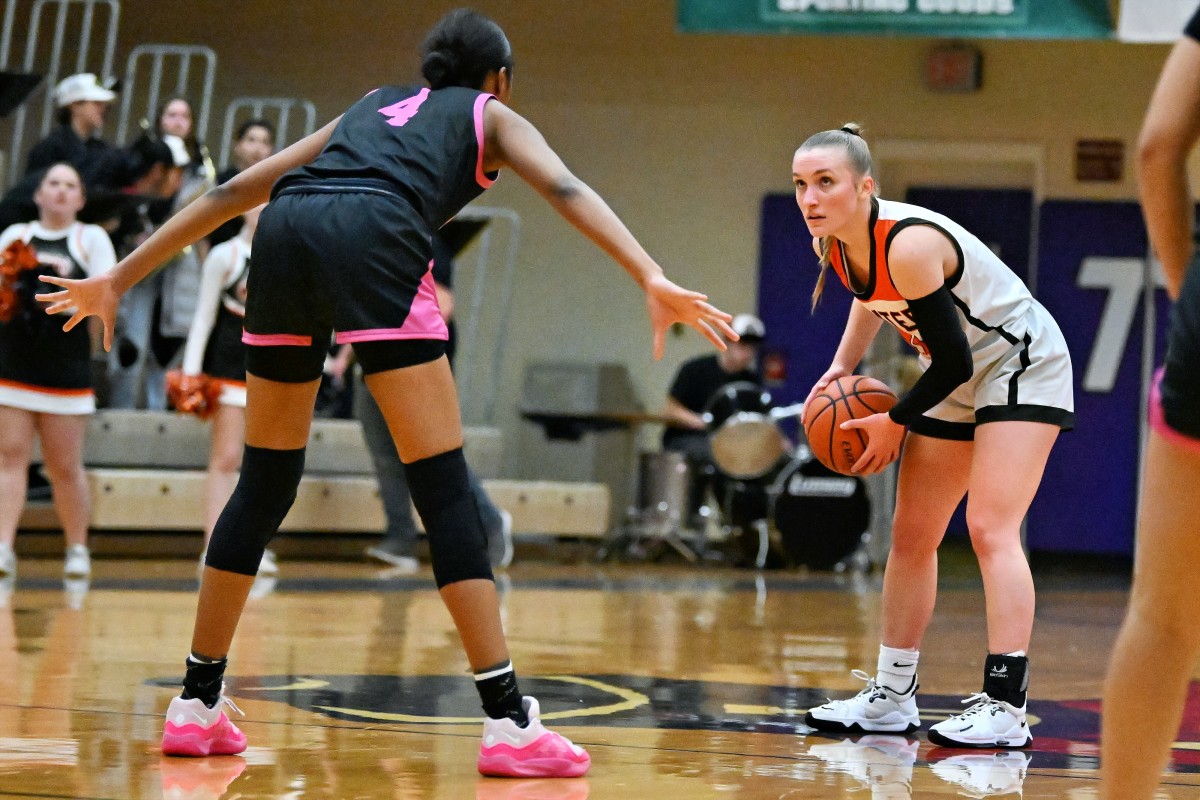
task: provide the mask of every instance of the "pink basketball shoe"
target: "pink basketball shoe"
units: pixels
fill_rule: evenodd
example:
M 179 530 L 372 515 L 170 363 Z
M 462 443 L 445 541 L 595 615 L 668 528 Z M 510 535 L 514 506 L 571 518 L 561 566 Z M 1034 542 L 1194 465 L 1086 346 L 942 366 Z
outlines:
M 539 705 L 535 698 L 527 696 L 522 699 L 530 723 L 523 729 L 509 719 L 486 719 L 477 767 L 480 773 L 487 776 L 512 777 L 569 778 L 583 776 L 590 768 L 590 757 L 587 752 L 559 734 L 547 730 L 541 723 Z
M 214 707 L 209 708 L 199 699 L 174 698 L 168 708 L 161 746 L 163 754 L 185 756 L 233 755 L 243 752 L 247 746 L 246 737 L 229 719 L 222 709 L 223 704 L 244 716 L 234 703 L 223 695 L 223 691 Z

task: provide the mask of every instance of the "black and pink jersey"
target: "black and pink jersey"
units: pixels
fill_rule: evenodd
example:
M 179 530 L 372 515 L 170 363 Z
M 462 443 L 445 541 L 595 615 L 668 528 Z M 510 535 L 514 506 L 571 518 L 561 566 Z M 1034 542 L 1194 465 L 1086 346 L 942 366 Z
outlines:
M 399 195 L 416 209 L 432 231 L 440 227 L 496 180 L 496 174 L 483 172 L 484 131 L 483 126 L 483 107 L 494 95 L 460 87 L 449 87 L 435 90 L 414 86 L 385 86 L 370 93 L 347 110 L 317 159 L 282 176 L 271 193 L 352 192 L 382 192 Z

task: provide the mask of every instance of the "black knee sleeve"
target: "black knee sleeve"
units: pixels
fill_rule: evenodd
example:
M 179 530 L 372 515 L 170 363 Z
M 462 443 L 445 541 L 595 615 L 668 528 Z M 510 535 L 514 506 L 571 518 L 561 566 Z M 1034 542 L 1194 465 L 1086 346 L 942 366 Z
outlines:
M 305 449 L 287 450 L 273 450 L 246 445 L 239 480 L 232 496 L 222 512 L 214 529 L 208 549 L 205 564 L 214 568 L 250 576 L 256 574 L 266 546 L 276 532 L 294 501 L 303 470 Z
M 446 340 L 403 339 L 357 342 L 353 344 L 354 353 L 365 376 L 390 370 L 414 366 L 434 361 L 446 354 Z
M 324 337 L 314 335 L 312 343 L 306 346 L 278 345 L 252 345 L 246 347 L 246 369 L 249 374 L 272 381 L 288 383 L 303 383 L 321 379 L 324 361 L 328 348 L 328 334 Z
M 439 589 L 449 584 L 470 579 L 494 579 L 487 554 L 486 534 L 477 505 L 469 484 L 466 464 L 462 449 L 457 449 L 404 465 L 413 502 L 427 532 L 434 576 Z

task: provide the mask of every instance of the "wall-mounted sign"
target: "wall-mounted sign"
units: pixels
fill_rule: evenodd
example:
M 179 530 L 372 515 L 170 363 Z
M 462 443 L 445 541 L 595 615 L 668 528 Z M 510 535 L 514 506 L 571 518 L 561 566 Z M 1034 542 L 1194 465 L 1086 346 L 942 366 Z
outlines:
M 936 45 L 930 52 L 926 60 L 924 77 L 926 85 L 930 90 L 938 92 L 967 93 L 979 90 L 982 79 L 982 55 L 978 48 L 967 44 Z
M 1119 182 L 1123 179 L 1124 142 L 1120 140 L 1096 140 L 1080 140 L 1076 142 L 1076 180 L 1081 181 L 1110 182 Z
M 967 38 L 1019 38 L 1064 39 L 1111 38 L 1113 28 L 1107 0 L 678 0 L 678 28 L 690 32 L 941 36 Z

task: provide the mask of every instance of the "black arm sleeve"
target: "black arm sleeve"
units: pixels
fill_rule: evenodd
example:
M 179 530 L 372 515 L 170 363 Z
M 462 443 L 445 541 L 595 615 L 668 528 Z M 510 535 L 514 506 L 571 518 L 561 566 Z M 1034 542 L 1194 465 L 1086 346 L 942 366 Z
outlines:
M 931 364 L 909 392 L 905 394 L 889 413 L 892 420 L 902 425 L 909 425 L 925 412 L 947 397 L 952 391 L 971 377 L 973 372 L 973 362 L 968 342 L 955 310 L 953 298 L 948 288 L 944 285 L 925 297 L 907 301 L 912 317 L 929 352 Z
M 1187 24 L 1184 33 L 1188 36 L 1196 40 L 1200 41 L 1200 10 L 1198 10 L 1191 18 Z

